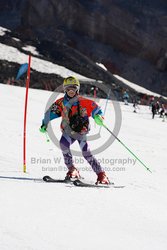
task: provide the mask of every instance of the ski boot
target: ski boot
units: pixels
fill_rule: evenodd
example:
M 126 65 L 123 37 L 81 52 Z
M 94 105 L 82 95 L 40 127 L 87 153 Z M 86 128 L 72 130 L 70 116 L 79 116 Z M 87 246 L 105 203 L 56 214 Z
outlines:
M 71 180 L 80 179 L 81 178 L 78 170 L 73 166 L 72 165 L 69 169 L 69 170 L 66 175 L 65 179 L 67 180 Z
M 108 178 L 105 173 L 106 172 L 101 172 L 97 174 L 97 180 L 96 185 L 100 184 L 104 184 L 109 185 L 110 183 L 109 179 Z

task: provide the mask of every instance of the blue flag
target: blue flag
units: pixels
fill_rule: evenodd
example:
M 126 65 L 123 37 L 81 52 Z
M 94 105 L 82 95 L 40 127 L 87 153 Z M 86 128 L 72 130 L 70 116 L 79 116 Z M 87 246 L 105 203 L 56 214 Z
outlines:
M 22 64 L 19 70 L 17 75 L 16 80 L 20 80 L 18 79 L 27 71 L 28 67 L 28 63 L 24 63 L 26 64 Z

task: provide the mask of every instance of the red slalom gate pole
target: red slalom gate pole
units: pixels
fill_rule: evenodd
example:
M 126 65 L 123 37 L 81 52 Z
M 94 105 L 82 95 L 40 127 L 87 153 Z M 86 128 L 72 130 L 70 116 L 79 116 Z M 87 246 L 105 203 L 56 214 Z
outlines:
M 27 108 L 28 98 L 28 94 L 30 79 L 30 73 L 31 59 L 31 55 L 29 55 L 29 60 L 27 73 L 26 86 L 25 102 L 24 115 L 24 122 L 23 137 L 23 172 L 26 173 L 26 128 L 27 112 Z

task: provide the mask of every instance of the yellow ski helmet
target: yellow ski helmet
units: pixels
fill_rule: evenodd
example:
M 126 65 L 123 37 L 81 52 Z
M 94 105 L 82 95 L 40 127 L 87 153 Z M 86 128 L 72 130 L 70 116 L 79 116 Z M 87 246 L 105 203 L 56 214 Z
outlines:
M 65 91 L 66 89 L 67 88 L 71 86 L 76 86 L 76 88 L 79 92 L 80 87 L 80 83 L 78 79 L 72 76 L 68 76 L 70 77 L 65 78 L 63 82 L 63 87 Z

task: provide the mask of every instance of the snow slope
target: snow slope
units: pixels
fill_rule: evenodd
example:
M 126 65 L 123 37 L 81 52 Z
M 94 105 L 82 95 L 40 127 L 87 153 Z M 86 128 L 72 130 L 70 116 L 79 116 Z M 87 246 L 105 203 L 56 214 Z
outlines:
M 119 80 L 126 84 L 126 85 L 140 93 L 141 93 L 154 96 L 159 97 L 161 97 L 161 96 L 161 95 L 151 91 L 143 87 L 138 84 L 131 82 L 122 77 L 118 76 L 119 75 L 114 74 L 114 78 L 115 77 Z M 101 63 L 96 63 L 98 66 L 102 68 L 106 71 L 107 71 L 107 68 Z M 167 97 L 163 96 L 162 96 L 164 99 L 167 99 Z
M 68 69 L 63 66 L 59 65 L 53 63 L 42 59 L 42 57 L 39 53 L 35 47 L 28 45 L 24 47 L 23 46 L 21 50 L 28 51 L 33 55 L 32 58 L 31 68 L 39 72 L 51 74 L 53 73 L 62 76 L 63 78 L 72 75 L 76 77 L 80 80 L 85 80 L 90 82 L 95 81 L 95 79 L 91 79 L 77 73 Z M 12 62 L 16 62 L 19 64 L 23 64 L 27 62 L 28 62 L 28 57 L 26 53 L 20 52 L 17 48 L 0 43 L 0 60 L 6 60 Z M 138 85 L 125 79 L 124 78 L 117 75 L 114 75 L 115 77 L 124 83 L 128 86 L 136 91 L 144 94 L 151 95 L 158 97 L 160 97 L 161 95 L 158 94 Z M 4 36 L 7 32 L 11 32 L 11 31 L 5 28 L 0 26 L 0 36 Z M 101 63 L 96 62 L 97 65 L 107 71 L 107 68 Z M 13 37 L 13 40 L 17 41 L 21 41 L 17 38 Z M 167 97 L 163 96 L 162 97 L 167 100 Z M 40 56 L 41 58 L 37 58 L 36 56 Z
M 38 57 L 32 57 L 32 59 L 31 68 L 39 72 L 51 74 L 52 73 L 57 74 L 63 77 L 69 76 L 72 75 L 76 76 L 78 79 L 82 80 L 86 80 L 90 81 L 93 79 L 87 78 L 85 77 L 62 66 L 61 66 L 45 60 L 37 58 Z M 0 52 L 1 50 L 0 56 L 0 60 L 6 60 L 12 62 L 18 63 L 19 64 L 23 64 L 27 62 L 28 62 L 28 56 L 25 54 L 21 52 L 16 48 L 0 43 Z M 31 52 L 34 48 L 34 47 L 27 47 L 29 48 L 24 47 L 24 50 L 29 50 L 30 52 L 30 48 L 31 48 Z M 38 52 L 34 50 L 33 54 L 36 55 Z
M 42 55 L 39 55 L 39 54 L 35 47 L 28 45 L 22 48 L 24 51 L 28 51 L 33 55 L 32 58 L 31 68 L 39 72 L 51 74 L 52 73 L 57 74 L 63 77 L 66 77 L 72 75 L 76 76 L 79 80 L 83 80 L 92 81 L 92 79 L 88 78 L 68 69 L 62 66 L 53 63 L 42 59 Z M 20 52 L 17 48 L 0 43 L 0 60 L 6 60 L 12 62 L 14 62 L 20 64 L 28 63 L 28 58 L 27 54 Z M 10 32 L 10 30 L 0 26 L 0 36 L 4 36 L 7 31 Z M 13 37 L 14 40 L 19 41 L 19 39 Z M 38 58 L 34 56 L 41 56 L 41 58 Z
M 128 86 L 141 93 L 154 96 L 158 97 L 162 97 L 161 96 L 165 99 L 167 99 L 167 97 L 161 95 L 151 91 L 143 87 L 141 87 L 141 86 L 127 80 L 122 77 L 118 76 L 119 75 L 114 75 L 116 78 L 120 80 Z
M 63 184 L 52 184 L 30 181 L 3 179 L 2 176 L 39 177 L 49 175 L 59 178 L 63 178 L 66 172 L 60 150 L 51 142 L 47 143 L 44 135 L 38 132 L 45 106 L 51 93 L 46 91 L 30 89 L 27 122 L 27 174 L 22 173 L 22 145 L 23 117 L 25 88 L 9 86 L 0 84 L 0 111 L 1 119 L 0 142 L 1 146 L 0 157 L 0 240 L 0 250 L 7 250 L 79 250 L 112 250 L 167 250 L 167 233 L 167 194 L 166 177 L 167 173 L 166 164 L 166 150 L 167 146 L 166 135 L 167 124 L 157 117 L 153 121 L 148 107 L 141 106 L 137 114 L 133 113 L 133 108 L 120 103 L 122 112 L 122 126 L 118 136 L 144 163 L 150 167 L 152 174 L 143 168 L 139 162 L 133 162 L 133 157 L 116 141 L 104 151 L 95 157 L 102 162 L 110 179 L 117 184 L 127 185 L 124 189 L 95 189 L 71 187 Z M 95 182 L 96 176 L 80 158 L 75 157 L 76 165 L 80 170 L 81 174 L 87 180 Z M 108 102 L 105 118 L 106 125 L 112 130 L 115 117 L 112 102 Z M 92 149 L 102 144 L 109 136 L 108 132 L 102 129 L 100 138 L 96 141 L 89 141 Z M 52 121 L 55 134 L 60 138 L 59 119 Z M 92 134 L 97 132 L 99 128 L 92 121 Z M 104 110 L 106 100 L 96 100 Z M 77 150 L 78 146 L 76 142 L 72 148 Z M 60 161 L 55 165 L 54 160 Z

